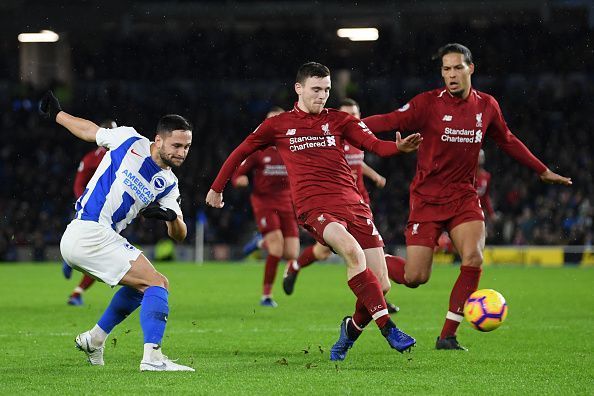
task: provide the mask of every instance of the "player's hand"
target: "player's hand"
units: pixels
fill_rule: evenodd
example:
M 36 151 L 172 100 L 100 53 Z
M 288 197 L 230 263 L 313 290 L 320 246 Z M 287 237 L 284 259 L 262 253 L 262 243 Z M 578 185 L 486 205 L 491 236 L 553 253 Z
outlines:
M 175 221 L 177 218 L 177 213 L 171 209 L 163 207 L 156 203 L 153 203 L 148 206 L 140 211 L 140 213 L 143 217 L 166 221 Z
M 386 178 L 380 175 L 378 175 L 374 180 L 376 187 L 380 188 L 384 188 L 384 187 L 386 184 Z
M 223 198 L 223 194 L 210 189 L 207 195 L 206 200 L 206 204 L 212 207 L 217 208 L 222 208 L 224 205 Z
M 243 188 L 248 186 L 249 184 L 249 180 L 247 176 L 246 175 L 242 175 L 235 178 L 234 183 L 233 183 L 235 187 Z
M 540 178 L 543 182 L 551 184 L 553 184 L 572 185 L 572 181 L 571 178 L 565 177 L 560 175 L 553 172 L 549 169 L 546 170 L 546 171 L 541 174 L 540 173 Z
M 419 133 L 412 134 L 403 139 L 402 140 L 400 132 L 396 132 L 396 141 L 397 147 L 400 152 L 408 153 L 416 151 L 421 143 L 423 139 Z
M 39 104 L 39 112 L 42 117 L 49 120 L 54 121 L 56 120 L 56 117 L 59 112 L 62 111 L 60 104 L 58 100 L 54 95 L 51 90 L 45 93 L 41 100 Z

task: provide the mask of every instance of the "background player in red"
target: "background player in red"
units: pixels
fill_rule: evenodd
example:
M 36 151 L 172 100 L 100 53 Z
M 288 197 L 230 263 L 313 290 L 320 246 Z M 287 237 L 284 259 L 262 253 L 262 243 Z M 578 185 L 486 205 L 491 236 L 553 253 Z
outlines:
M 73 189 L 76 200 L 82 195 L 87 184 L 92 177 L 104 156 L 107 150 L 101 146 L 89 152 L 84 156 L 80 162 L 75 178 Z M 95 281 L 95 279 L 85 274 L 84 274 L 79 284 L 74 289 L 72 293 L 67 300 L 67 304 L 75 306 L 83 305 L 82 295 Z M 117 128 L 116 122 L 112 120 L 105 120 L 100 125 L 101 128 Z M 72 272 L 72 268 L 63 261 L 63 273 L 66 278 L 70 279 Z
M 383 188 L 387 180 L 364 162 L 364 152 L 347 142 L 343 142 L 343 147 L 346 159 L 356 183 L 358 190 L 366 204 L 370 206 L 370 201 L 369 194 L 364 183 L 363 176 L 370 178 L 379 188 Z M 296 262 L 288 263 L 283 281 L 283 289 L 287 295 L 291 295 L 300 269 L 304 268 L 316 261 L 322 261 L 327 259 L 333 254 L 329 247 L 318 242 L 314 243 L 316 244 L 306 247 Z M 358 103 L 354 99 L 346 98 L 341 101 L 339 110 L 347 113 L 358 119 L 361 118 L 360 108 Z M 394 313 L 398 311 L 398 307 L 386 301 L 389 313 Z
M 264 240 L 268 254 L 266 260 L 264 273 L 262 297 L 260 302 L 262 306 L 276 307 L 277 303 L 272 298 L 272 288 L 280 259 L 285 258 L 290 266 L 296 261 L 299 251 L 299 232 L 295 213 L 292 202 L 286 168 L 275 146 L 271 146 L 252 154 L 239 166 L 232 180 L 234 187 L 246 187 L 250 184 L 247 174 L 251 174 L 253 187 L 251 192 L 250 199 L 254 215 L 259 232 L 264 236 Z M 284 112 L 282 108 L 276 107 L 269 111 L 266 118 L 272 117 Z
M 383 242 L 373 223 L 370 208 L 364 202 L 357 188 L 344 155 L 343 141 L 347 140 L 354 145 L 382 156 L 388 156 L 416 150 L 423 139 L 417 134 L 413 134 L 402 140 L 397 133 L 396 142 L 378 140 L 361 121 L 343 112 L 324 108 L 331 87 L 330 72 L 326 66 L 314 62 L 310 62 L 301 66 L 297 74 L 295 89 L 299 99 L 292 110 L 266 120 L 237 147 L 225 162 L 206 197 L 206 203 L 216 208 L 224 207 L 222 191 L 238 165 L 253 151 L 275 145 L 287 169 L 293 199 L 299 222 L 320 242 L 328 245 L 345 260 L 349 286 L 357 298 L 355 314 L 342 320 L 339 339 L 332 348 L 330 356 L 332 360 L 343 360 L 365 325 L 374 320 L 391 347 L 403 352 L 414 345 L 414 339 L 398 329 L 389 317 L 383 293 L 390 289 L 383 251 Z
M 492 138 L 499 147 L 519 162 L 535 171 L 544 182 L 571 185 L 571 179 L 559 175 L 553 172 L 534 156 L 524 144 L 512 134 L 505 122 L 498 103 L 492 96 L 471 88 L 471 77 L 475 68 L 470 50 L 461 44 L 448 44 L 439 49 L 437 58 L 441 61 L 441 73 L 446 87 L 419 94 L 401 108 L 387 114 L 368 117 L 363 120 L 373 132 L 378 132 L 391 130 L 420 132 L 424 139 L 417 156 L 417 170 L 410 187 L 410 214 L 405 233 L 407 246 L 407 261 L 394 257 L 387 258 L 393 276 L 397 282 L 414 288 L 427 282 L 430 276 L 433 257 L 433 249 L 442 230 L 446 229 L 462 259 L 460 274 L 452 290 L 445 322 L 441 333 L 436 342 L 436 349 L 464 349 L 456 340 L 456 331 L 463 318 L 463 304 L 470 294 L 477 289 L 481 272 L 485 239 L 484 216 L 474 183 L 479 152 L 485 136 Z

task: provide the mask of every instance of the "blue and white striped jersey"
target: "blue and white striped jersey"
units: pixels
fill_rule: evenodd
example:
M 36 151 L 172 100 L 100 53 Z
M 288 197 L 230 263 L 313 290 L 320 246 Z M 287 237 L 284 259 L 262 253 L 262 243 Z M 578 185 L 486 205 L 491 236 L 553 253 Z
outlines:
M 150 141 L 145 137 L 137 133 L 135 129 L 128 127 L 119 127 L 111 129 L 100 128 L 96 136 L 97 144 L 109 149 L 75 206 L 76 214 L 75 218 L 88 221 L 94 221 L 111 228 L 119 233 L 138 215 L 139 211 L 153 202 L 157 202 L 162 206 L 173 210 L 179 215 L 183 214 L 177 200 L 180 195 L 177 178 L 171 170 L 165 170 L 159 167 L 150 156 Z

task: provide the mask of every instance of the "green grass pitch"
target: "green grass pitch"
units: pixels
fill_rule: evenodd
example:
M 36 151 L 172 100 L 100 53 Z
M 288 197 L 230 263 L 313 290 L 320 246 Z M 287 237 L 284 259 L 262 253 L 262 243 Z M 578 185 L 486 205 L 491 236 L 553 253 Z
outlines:
M 209 263 L 205 265 L 181 264 L 157 264 L 157 268 L 171 280 L 170 315 L 163 346 L 165 354 L 197 369 L 195 373 L 139 373 L 138 368 L 142 352 L 142 340 L 137 311 L 115 329 L 108 340 L 105 355 L 106 367 L 92 367 L 74 347 L 74 336 L 94 325 L 114 292 L 104 284 L 96 284 L 86 294 L 83 308 L 65 305 L 66 297 L 81 277 L 75 272 L 71 281 L 63 280 L 59 265 L 0 265 L 0 313 L 0 394 L 253 394 L 257 395 L 336 394 L 594 394 L 594 270 L 585 268 L 490 267 L 485 269 L 480 286 L 499 290 L 509 302 L 509 316 L 503 326 L 492 333 L 479 333 L 463 322 L 458 337 L 470 352 L 434 351 L 434 344 L 444 319 L 450 290 L 459 270 L 450 266 L 436 266 L 430 283 L 414 290 L 394 285 L 388 298 L 401 307 L 395 322 L 417 339 L 417 347 L 409 354 L 400 354 L 390 349 L 373 324 L 356 343 L 345 361 L 337 364 L 329 360 L 329 349 L 338 336 L 338 327 L 343 316 L 353 313 L 354 297 L 347 286 L 343 265 L 314 265 L 303 271 L 291 297 L 284 296 L 280 285 L 281 267 L 275 287 L 276 309 L 258 307 L 262 270 L 262 264 Z

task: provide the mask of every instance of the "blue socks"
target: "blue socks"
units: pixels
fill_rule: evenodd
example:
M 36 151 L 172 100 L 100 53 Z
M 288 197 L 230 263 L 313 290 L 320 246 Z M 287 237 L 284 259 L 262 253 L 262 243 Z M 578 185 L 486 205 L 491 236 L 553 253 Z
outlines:
M 135 289 L 129 287 L 123 286 L 116 292 L 107 308 L 98 322 L 96 324 L 108 334 L 112 331 L 113 328 L 121 322 L 129 315 L 133 312 L 140 306 L 143 299 L 143 294 Z
M 167 317 L 169 312 L 168 301 L 168 291 L 162 287 L 156 286 L 151 286 L 145 290 L 140 313 L 140 321 L 144 336 L 144 343 L 151 343 L 160 345 L 163 337 L 167 321 Z

